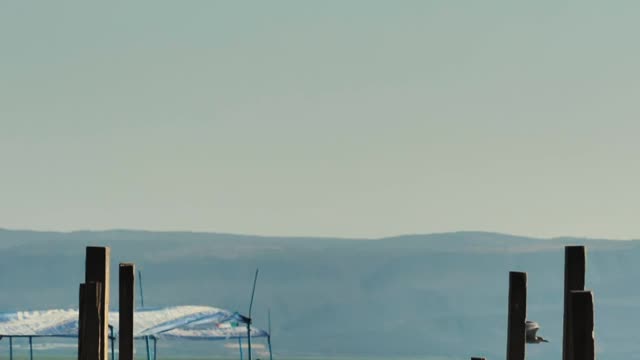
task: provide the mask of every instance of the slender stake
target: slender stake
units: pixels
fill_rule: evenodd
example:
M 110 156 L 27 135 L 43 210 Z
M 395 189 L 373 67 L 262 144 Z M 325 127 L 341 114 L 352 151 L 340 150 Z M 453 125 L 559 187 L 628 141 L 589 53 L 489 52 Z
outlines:
M 240 356 L 240 360 L 243 360 L 243 354 L 241 338 L 242 337 L 238 337 L 239 351 Z
M 12 337 L 9 337 L 9 341 L 10 355 L 10 360 L 13 360 L 13 352 L 12 341 Z

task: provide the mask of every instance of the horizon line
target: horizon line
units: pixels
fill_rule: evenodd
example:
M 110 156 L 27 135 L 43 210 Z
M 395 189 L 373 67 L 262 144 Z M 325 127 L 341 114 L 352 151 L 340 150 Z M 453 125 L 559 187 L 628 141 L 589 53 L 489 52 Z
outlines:
M 505 232 L 481 230 L 468 230 L 446 231 L 418 233 L 408 233 L 379 237 L 360 237 L 338 236 L 296 235 L 269 235 L 248 233 L 219 231 L 173 230 L 156 230 L 132 228 L 81 229 L 71 230 L 50 230 L 15 228 L 8 228 L 0 226 L 0 231 L 17 232 L 45 233 L 66 234 L 89 233 L 125 232 L 140 233 L 162 233 L 169 234 L 186 233 L 200 235 L 224 235 L 244 237 L 269 238 L 292 239 L 297 238 L 327 240 L 366 241 L 372 241 L 417 236 L 429 236 L 455 234 L 474 234 L 493 235 L 547 241 L 570 239 L 612 241 L 634 241 L 640 239 L 634 238 L 610 238 L 566 235 L 547 237 L 521 235 Z

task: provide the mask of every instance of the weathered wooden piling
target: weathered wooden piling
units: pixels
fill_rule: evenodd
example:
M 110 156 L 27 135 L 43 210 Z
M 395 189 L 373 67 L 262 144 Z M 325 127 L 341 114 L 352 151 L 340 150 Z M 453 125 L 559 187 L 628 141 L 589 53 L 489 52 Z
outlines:
M 134 319 L 135 297 L 135 265 L 130 263 L 119 263 L 119 342 L 119 360 L 134 360 L 134 343 L 133 335 Z
M 507 360 L 525 360 L 525 325 L 526 317 L 527 283 L 527 274 L 524 272 L 510 272 L 509 277 L 508 333 L 507 346 Z
M 564 286 L 564 306 L 563 329 L 563 360 L 583 360 L 575 357 L 573 353 L 571 328 L 572 306 L 570 295 L 572 291 L 583 291 L 585 287 L 586 255 L 586 251 L 584 246 L 565 246 L 565 263 Z
M 94 282 L 102 284 L 102 290 L 100 294 L 100 356 L 97 360 L 108 360 L 107 354 L 108 352 L 108 325 L 110 298 L 110 247 L 94 247 L 90 246 L 86 248 L 85 271 L 85 283 L 89 283 Z
M 570 326 L 572 337 L 572 353 L 575 359 L 584 360 L 595 360 L 594 316 L 594 308 L 593 295 L 591 291 L 572 291 L 570 294 L 571 309 L 572 313 Z
M 101 346 L 102 333 L 101 322 L 102 322 L 101 315 L 102 283 L 96 282 L 80 283 L 79 300 L 79 314 L 78 357 L 79 360 L 98 360 L 102 351 Z

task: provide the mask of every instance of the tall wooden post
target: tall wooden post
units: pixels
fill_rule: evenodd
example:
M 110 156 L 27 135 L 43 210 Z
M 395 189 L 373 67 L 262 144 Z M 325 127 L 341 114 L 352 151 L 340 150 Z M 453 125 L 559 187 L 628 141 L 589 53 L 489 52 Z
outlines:
M 119 360 L 133 360 L 134 344 L 133 334 L 134 324 L 135 292 L 135 265 L 128 263 L 119 263 L 119 342 Z
M 572 352 L 575 359 L 586 360 L 595 360 L 594 316 L 594 308 L 593 295 L 591 291 L 571 291 L 570 296 L 572 313 L 570 326 L 572 335 Z
M 563 329 L 563 360 L 575 360 L 572 348 L 571 317 L 572 311 L 570 295 L 571 291 L 580 291 L 584 290 L 585 286 L 586 256 L 586 251 L 584 246 L 565 246 L 565 263 L 564 286 L 564 306 Z
M 86 247 L 85 283 L 98 282 L 102 284 L 102 289 L 100 299 L 100 327 L 101 331 L 100 338 L 100 356 L 99 360 L 108 360 L 108 327 L 110 296 L 110 247 Z
M 78 357 L 79 360 L 99 360 L 101 352 L 100 344 L 102 335 L 101 332 L 101 308 L 102 284 L 98 282 L 85 283 L 80 285 L 79 300 L 79 314 Z
M 507 360 L 525 360 L 525 333 L 526 311 L 527 289 L 527 274 L 523 272 L 510 272 L 509 277 L 508 334 L 507 345 Z

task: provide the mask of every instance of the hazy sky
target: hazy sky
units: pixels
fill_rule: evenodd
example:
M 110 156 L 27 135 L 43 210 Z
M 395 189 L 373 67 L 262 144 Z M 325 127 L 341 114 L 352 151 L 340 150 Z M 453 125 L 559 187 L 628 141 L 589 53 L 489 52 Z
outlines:
M 0 5 L 0 227 L 51 230 L 126 228 L 234 232 L 260 234 L 375 237 L 398 234 L 463 230 L 487 230 L 539 236 L 568 235 L 640 239 L 640 83 L 640 2 L 588 1 L 365 1 L 259 1 L 253 2 L 167 1 L 99 3 L 51 1 L 2 1 Z

